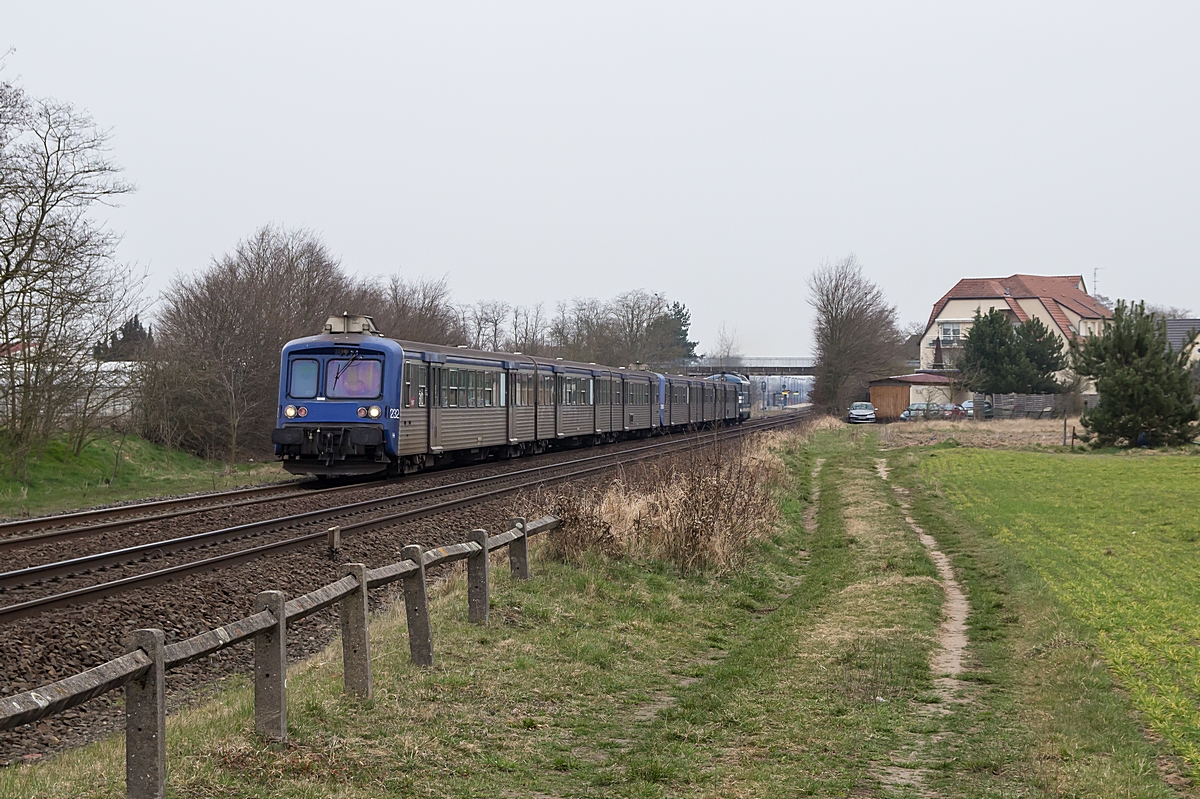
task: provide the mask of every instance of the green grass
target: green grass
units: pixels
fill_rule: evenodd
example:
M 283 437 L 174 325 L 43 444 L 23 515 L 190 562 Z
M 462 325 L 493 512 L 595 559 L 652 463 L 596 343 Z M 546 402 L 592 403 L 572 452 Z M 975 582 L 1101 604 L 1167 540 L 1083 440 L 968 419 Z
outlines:
M 868 459 L 837 436 L 827 436 L 811 447 L 786 453 L 794 481 L 782 500 L 786 524 L 754 550 L 751 566 L 732 578 L 682 577 L 664 563 L 588 557 L 580 568 L 535 556 L 533 580 L 512 582 L 497 561 L 489 626 L 467 624 L 464 585 L 453 579 L 432 602 L 436 667 L 424 671 L 409 664 L 402 612 L 389 614 L 373 622 L 373 664 L 377 697 L 365 705 L 342 696 L 338 649 L 293 670 L 289 677 L 290 741 L 284 748 L 269 745 L 252 735 L 251 695 L 243 685 L 224 692 L 219 700 L 170 719 L 171 795 L 191 797 L 546 796 L 624 796 L 631 797 L 844 795 L 859 785 L 875 785 L 869 763 L 886 755 L 915 719 L 914 700 L 929 688 L 927 657 L 941 593 L 928 581 L 933 567 L 889 506 L 861 502 L 884 495 Z M 0 771 L 0 795 L 108 797 L 121 795 L 122 741 L 117 738 L 44 764 Z M 826 457 L 819 527 L 811 533 L 801 523 L 814 456 Z
M 63 439 L 52 441 L 41 458 L 30 462 L 23 480 L 14 478 L 6 463 L 0 474 L 0 516 L 19 517 L 150 497 L 227 489 L 245 484 L 277 481 L 291 477 L 275 462 L 227 464 L 217 461 L 206 461 L 186 453 L 152 444 L 136 436 L 127 436 L 123 443 L 119 435 L 109 434 L 86 446 L 78 458 L 72 454 Z
M 421 670 L 409 664 L 402 608 L 372 621 L 375 700 L 365 704 L 342 695 L 338 645 L 289 673 L 289 744 L 273 746 L 252 734 L 252 695 L 242 678 L 212 701 L 169 720 L 170 797 L 790 797 L 794 796 L 1115 797 L 1165 798 L 1176 794 L 1159 777 L 1173 745 L 1144 738 L 1124 676 L 1114 680 L 1107 663 L 1116 628 L 1095 626 L 1067 588 L 1087 572 L 1086 559 L 1053 570 L 1081 529 L 1072 513 L 1126 504 L 1188 544 L 1183 513 L 1153 511 L 1175 484 L 1171 468 L 1155 472 L 1150 487 L 1114 491 L 1088 485 L 1128 480 L 1153 459 L 977 452 L 963 447 L 888 452 L 893 482 L 908 490 L 912 515 L 950 556 L 971 604 L 966 689 L 955 702 L 941 703 L 928 666 L 944 599 L 932 562 L 903 519 L 897 496 L 875 473 L 876 441 L 867 431 L 833 430 L 790 443 L 782 452 L 791 479 L 779 498 L 785 522 L 773 537 L 757 544 L 744 570 L 730 577 L 681 576 L 663 562 L 586 556 L 578 567 L 547 559 L 535 547 L 532 581 L 513 582 L 501 560 L 494 561 L 491 622 L 485 627 L 467 624 L 465 588 L 460 575 L 439 588 L 431 603 L 436 666 Z M 123 739 L 116 737 L 50 761 L 0 770 L 0 796 L 117 797 L 123 793 Z M 1012 506 L 1058 520 L 1032 540 L 997 509 Z M 824 460 L 815 530 L 801 523 L 814 493 L 810 476 L 818 457 Z M 918 769 L 925 787 L 889 784 L 883 775 L 891 765 Z
M 1071 456 L 956 449 L 922 456 L 919 467 L 924 481 L 954 504 L 961 519 L 981 530 L 1034 571 L 1067 616 L 1077 622 L 1062 644 L 1103 660 L 1149 726 L 1186 760 L 1194 775 L 1200 763 L 1200 543 L 1200 460 L 1186 456 Z M 1094 669 L 1088 678 L 1111 683 L 1106 670 Z
M 1065 521 L 1062 498 L 1051 500 L 1056 510 L 1040 506 L 1047 493 L 1057 493 L 1054 474 L 1077 475 L 1075 471 L 1026 472 L 1030 464 L 1074 470 L 1100 467 L 1101 458 L 963 449 L 917 449 L 892 454 L 893 478 L 912 490 L 913 516 L 951 557 L 970 602 L 968 680 L 973 686 L 973 700 L 944 717 L 940 738 L 929 754 L 930 786 L 948 795 L 968 797 L 1067 796 L 1096 797 L 1167 797 L 1175 795 L 1159 775 L 1177 769 L 1170 746 L 1146 739 L 1130 698 L 1111 673 L 1093 630 L 1063 601 L 1055 577 L 1037 568 L 1031 554 L 1038 544 L 1014 540 L 976 515 L 977 503 L 964 497 L 964 491 L 975 497 L 975 480 L 992 482 L 988 497 L 1006 496 L 1011 505 Z

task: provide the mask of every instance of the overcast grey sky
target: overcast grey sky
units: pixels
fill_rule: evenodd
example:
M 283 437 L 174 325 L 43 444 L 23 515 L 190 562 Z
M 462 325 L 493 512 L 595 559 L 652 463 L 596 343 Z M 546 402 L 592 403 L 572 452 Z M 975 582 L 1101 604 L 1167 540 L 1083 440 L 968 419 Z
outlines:
M 125 236 L 119 255 L 149 268 L 154 293 L 176 273 L 196 270 L 267 221 L 315 229 L 352 272 L 447 276 L 457 298 L 534 302 L 647 288 L 688 304 L 703 352 L 723 322 L 736 327 L 746 354 L 806 354 L 812 345 L 805 279 L 819 263 L 854 252 L 908 321 L 926 319 L 932 303 L 960 277 L 1015 273 L 1099 275 L 1100 293 L 1200 308 L 1200 3 L 605 3 L 249 4 L 7 3 L 0 13 L 0 51 L 14 46 L 3 73 L 32 93 L 74 102 L 112 130 L 114 155 L 140 189 L 108 218 Z

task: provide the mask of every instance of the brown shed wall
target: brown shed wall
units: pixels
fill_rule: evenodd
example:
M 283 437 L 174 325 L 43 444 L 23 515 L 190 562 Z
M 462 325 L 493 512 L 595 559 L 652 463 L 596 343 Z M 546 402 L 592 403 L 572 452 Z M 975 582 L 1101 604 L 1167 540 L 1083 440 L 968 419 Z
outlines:
M 879 385 L 870 387 L 870 395 L 871 403 L 875 406 L 877 420 L 896 420 L 910 403 L 910 387 L 906 385 Z

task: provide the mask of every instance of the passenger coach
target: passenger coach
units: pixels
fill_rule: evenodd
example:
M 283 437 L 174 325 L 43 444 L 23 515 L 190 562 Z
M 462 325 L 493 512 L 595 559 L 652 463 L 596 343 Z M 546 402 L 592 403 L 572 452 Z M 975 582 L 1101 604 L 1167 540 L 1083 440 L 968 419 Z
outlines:
M 380 335 L 370 317 L 344 315 L 328 319 L 323 334 L 291 341 L 282 350 L 277 426 L 271 438 L 288 472 L 321 476 L 411 472 L 450 461 L 475 461 L 537 453 L 552 447 L 578 446 L 742 420 L 737 385 L 585 363 L 393 340 Z

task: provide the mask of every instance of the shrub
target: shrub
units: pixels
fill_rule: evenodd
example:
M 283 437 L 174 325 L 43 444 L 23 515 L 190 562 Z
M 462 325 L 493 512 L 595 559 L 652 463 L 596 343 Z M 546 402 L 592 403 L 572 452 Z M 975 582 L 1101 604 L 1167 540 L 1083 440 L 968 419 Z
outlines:
M 549 551 L 552 557 L 574 562 L 590 551 L 610 557 L 648 557 L 670 562 L 682 573 L 705 571 L 723 573 L 734 569 L 743 561 L 748 544 L 770 532 L 779 517 L 773 494 L 782 474 L 782 464 L 771 448 L 778 436 L 757 435 L 744 440 L 716 442 L 641 470 L 636 479 L 627 474 L 606 488 L 563 493 L 550 499 L 554 512 L 564 520 L 563 527 L 550 538 Z

